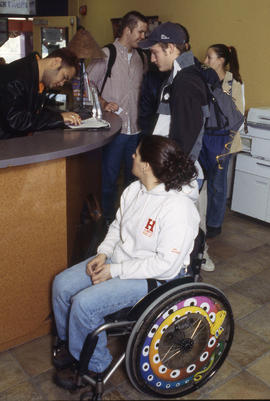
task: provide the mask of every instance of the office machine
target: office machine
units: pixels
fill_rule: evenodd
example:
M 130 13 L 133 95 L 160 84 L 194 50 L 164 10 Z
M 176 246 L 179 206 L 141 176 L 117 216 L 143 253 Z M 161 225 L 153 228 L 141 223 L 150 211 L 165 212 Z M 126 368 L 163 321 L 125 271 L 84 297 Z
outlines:
M 265 107 L 263 108 L 250 108 L 247 118 L 247 124 L 248 132 L 241 135 L 244 150 L 237 155 L 231 209 L 235 211 L 270 223 L 270 108 Z

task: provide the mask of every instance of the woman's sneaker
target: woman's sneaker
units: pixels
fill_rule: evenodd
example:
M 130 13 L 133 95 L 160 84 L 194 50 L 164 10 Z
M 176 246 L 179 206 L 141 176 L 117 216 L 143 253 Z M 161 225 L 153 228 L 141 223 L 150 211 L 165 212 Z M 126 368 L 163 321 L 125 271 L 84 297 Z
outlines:
M 211 272 L 215 270 L 215 265 L 211 258 L 210 257 L 208 253 L 208 251 L 207 246 L 204 251 L 203 258 L 205 261 L 206 262 L 202 263 L 201 268 L 202 270 L 207 272 Z

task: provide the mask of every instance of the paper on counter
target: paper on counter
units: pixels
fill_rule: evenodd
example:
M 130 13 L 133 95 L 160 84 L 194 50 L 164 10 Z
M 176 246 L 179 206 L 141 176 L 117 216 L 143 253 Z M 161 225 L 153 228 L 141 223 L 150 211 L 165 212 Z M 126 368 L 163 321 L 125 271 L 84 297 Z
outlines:
M 82 121 L 80 125 L 72 125 L 68 124 L 68 127 L 72 129 L 89 129 L 106 128 L 110 128 L 110 124 L 108 121 L 101 119 L 97 119 L 93 117 L 83 120 Z

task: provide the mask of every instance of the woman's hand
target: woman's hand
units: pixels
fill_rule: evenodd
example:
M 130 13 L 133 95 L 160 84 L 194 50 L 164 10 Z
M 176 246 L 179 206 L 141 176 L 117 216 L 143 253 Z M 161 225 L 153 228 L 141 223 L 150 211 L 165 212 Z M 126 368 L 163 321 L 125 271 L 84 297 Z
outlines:
M 77 113 L 73 112 L 64 112 L 62 113 L 61 114 L 63 119 L 65 123 L 71 124 L 74 125 L 80 125 L 81 123 L 81 118 Z
M 107 258 L 105 254 L 98 254 L 95 258 L 91 259 L 87 264 L 86 268 L 86 272 L 92 279 L 92 276 L 96 269 L 97 269 L 101 266 L 105 264 L 106 258 Z
M 91 276 L 91 278 L 93 285 L 103 282 L 112 278 L 110 272 L 110 264 L 103 264 L 103 265 L 96 268 Z

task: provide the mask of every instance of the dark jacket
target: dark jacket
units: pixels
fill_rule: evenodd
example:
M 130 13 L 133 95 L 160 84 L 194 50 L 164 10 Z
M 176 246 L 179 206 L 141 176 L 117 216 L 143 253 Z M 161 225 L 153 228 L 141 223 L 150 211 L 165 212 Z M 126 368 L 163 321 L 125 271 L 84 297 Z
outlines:
M 207 95 L 205 86 L 196 67 L 192 65 L 183 69 L 179 72 L 177 74 L 170 88 L 170 102 L 171 116 L 170 137 L 178 142 L 181 148 L 186 154 L 190 154 L 201 131 L 205 121 L 205 115 L 202 109 L 208 105 Z
M 204 122 L 208 114 L 208 103 L 206 87 L 199 70 L 194 63 L 194 57 L 191 51 L 182 54 L 174 61 L 180 65 L 181 69 L 174 77 L 175 64 L 167 83 L 164 86 L 161 100 L 158 111 L 160 114 L 171 115 L 171 119 L 169 131 L 169 137 L 175 140 L 186 154 L 190 155 L 194 160 L 198 157 L 201 146 Z
M 0 139 L 6 139 L 18 136 L 24 136 L 31 132 L 49 129 L 53 128 L 64 127 L 64 120 L 59 112 L 50 110 L 45 106 L 47 97 L 45 93 L 39 95 L 39 76 L 38 65 L 35 52 L 32 54 L 26 57 L 5 65 L 0 65 Z
M 138 123 L 141 130 L 141 134 L 149 135 L 152 134 L 158 116 L 157 111 L 160 99 L 160 92 L 163 82 L 169 78 L 169 72 L 161 72 L 156 68 L 150 65 L 149 71 L 144 75 L 141 88 L 139 104 L 138 109 Z

